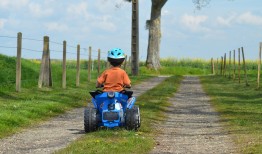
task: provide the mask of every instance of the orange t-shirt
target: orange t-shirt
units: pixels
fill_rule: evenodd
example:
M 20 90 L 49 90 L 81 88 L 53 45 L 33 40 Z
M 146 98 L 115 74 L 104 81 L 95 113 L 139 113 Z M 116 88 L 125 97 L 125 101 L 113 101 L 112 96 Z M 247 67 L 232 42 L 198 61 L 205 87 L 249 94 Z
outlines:
M 104 91 L 118 91 L 118 92 L 123 90 L 124 89 L 123 86 L 126 85 L 130 85 L 131 82 L 126 72 L 120 68 L 118 67 L 113 67 L 111 68 L 106 70 L 98 77 L 97 82 L 100 84 L 104 84 L 103 92 Z

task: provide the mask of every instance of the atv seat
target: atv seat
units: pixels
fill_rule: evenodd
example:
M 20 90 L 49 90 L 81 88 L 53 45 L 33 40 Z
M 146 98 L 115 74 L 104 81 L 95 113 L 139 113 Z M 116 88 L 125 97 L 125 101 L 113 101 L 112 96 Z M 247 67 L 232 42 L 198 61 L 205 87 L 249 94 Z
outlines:
M 104 92 L 100 90 L 95 90 L 97 91 L 93 91 L 89 92 L 92 97 L 95 98 L 96 95 L 101 94 Z M 119 92 L 128 96 L 128 98 L 131 98 L 133 93 L 133 91 L 129 91 L 123 90 Z

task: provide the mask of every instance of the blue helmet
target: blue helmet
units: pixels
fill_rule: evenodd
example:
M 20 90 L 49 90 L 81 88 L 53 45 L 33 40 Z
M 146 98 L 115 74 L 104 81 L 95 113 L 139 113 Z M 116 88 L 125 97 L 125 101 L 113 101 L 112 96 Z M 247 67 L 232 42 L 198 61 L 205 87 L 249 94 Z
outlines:
M 108 52 L 108 58 L 117 59 L 125 58 L 125 56 L 124 51 L 119 48 L 114 48 L 109 51 Z
M 109 61 L 111 65 L 116 66 L 118 66 L 122 64 L 125 59 L 125 56 L 124 51 L 119 48 L 113 48 L 112 50 L 108 51 L 108 61 Z

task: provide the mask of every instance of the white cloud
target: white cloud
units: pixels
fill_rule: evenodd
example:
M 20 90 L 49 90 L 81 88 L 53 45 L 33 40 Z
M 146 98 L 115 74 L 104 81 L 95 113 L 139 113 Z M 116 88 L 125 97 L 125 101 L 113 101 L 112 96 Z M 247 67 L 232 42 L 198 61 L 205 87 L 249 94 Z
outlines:
M 70 18 L 80 18 L 81 20 L 79 27 L 83 27 L 84 24 L 86 26 L 89 32 L 90 26 L 94 28 L 92 29 L 100 29 L 108 32 L 112 32 L 116 31 L 117 27 L 114 23 L 115 18 L 114 20 L 112 17 L 112 16 L 107 15 L 108 13 L 104 14 L 106 13 L 99 14 L 101 13 L 92 14 L 91 10 L 87 7 L 89 6 L 87 2 L 81 2 L 76 4 L 68 6 L 67 11 L 69 19 Z M 100 0 L 95 2 L 95 10 L 99 10 L 102 8 L 114 8 L 114 7 L 111 2 L 107 2 L 107 0 Z M 101 2 L 104 2 L 105 6 L 97 7 L 100 5 L 97 5 L 98 3 L 102 5 L 103 3 Z M 111 9 L 107 10 L 104 10 L 104 12 L 111 12 Z
M 184 16 L 183 14 L 181 21 L 182 25 L 194 32 L 205 32 L 209 31 L 209 29 L 201 25 L 203 23 L 207 21 L 208 17 L 203 15 L 196 16 L 185 14 Z
M 88 12 L 88 7 L 87 2 L 83 2 L 76 4 L 71 4 L 69 7 L 68 5 L 67 12 L 70 16 L 77 17 L 81 17 L 79 18 L 84 17 L 86 19 L 88 19 L 90 16 Z
M 111 0 L 96 0 L 94 3 L 95 6 L 99 11 L 100 12 L 106 13 L 111 12 L 117 9 L 124 9 L 128 7 L 129 6 L 131 6 L 131 3 L 128 2 L 123 0 L 114 0 L 113 4 Z
M 19 20 L 10 19 L 6 18 L 8 19 L 2 18 L 0 18 L 0 29 L 4 29 L 3 28 L 7 29 L 11 27 L 15 27 L 19 25 L 20 24 Z
M 112 17 L 107 15 L 99 17 L 94 17 L 93 26 L 98 27 L 103 30 L 107 31 L 112 32 L 116 31 L 117 27 L 116 26 L 112 21 Z
M 7 9 L 14 8 L 16 9 L 21 8 L 27 5 L 29 1 L 30 0 L 0 0 L 0 8 Z
M 2 29 L 4 27 L 5 21 L 4 19 L 0 19 L 0 29 Z
M 68 27 L 66 25 L 54 22 L 49 23 L 45 24 L 46 28 L 50 31 L 56 31 L 63 32 L 68 30 Z
M 230 16 L 226 18 L 220 17 L 220 16 L 216 18 L 217 25 L 218 23 L 219 25 L 228 27 L 232 26 L 232 24 L 236 18 L 236 14 L 234 14 L 230 15 Z
M 236 13 L 233 13 L 227 17 L 218 17 L 217 16 L 216 23 L 222 26 L 232 26 L 234 24 L 243 24 L 254 25 L 258 25 L 258 26 L 262 25 L 262 17 L 260 16 L 253 15 L 251 12 L 246 12 L 239 15 L 236 15 Z
M 165 10 L 163 10 L 161 15 L 163 16 L 167 16 L 171 14 L 170 13 L 169 10 L 163 9 Z
M 237 18 L 237 22 L 242 24 L 243 22 L 243 24 L 256 25 L 262 25 L 262 17 L 260 16 L 253 15 L 251 12 L 247 12 L 242 14 Z
M 45 8 L 39 4 L 35 3 L 30 3 L 29 5 L 29 9 L 33 16 L 40 17 L 44 16 L 48 16 L 52 15 L 53 11 L 51 8 Z

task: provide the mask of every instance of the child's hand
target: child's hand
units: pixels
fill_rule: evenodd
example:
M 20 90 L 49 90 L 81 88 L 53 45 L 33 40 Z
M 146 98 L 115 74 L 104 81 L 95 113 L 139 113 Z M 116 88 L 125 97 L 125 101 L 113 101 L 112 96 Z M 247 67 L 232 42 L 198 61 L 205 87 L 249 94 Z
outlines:
M 98 85 L 97 84 L 96 88 L 103 88 L 105 86 L 102 84 Z
M 127 88 L 131 88 L 131 85 L 125 85 L 122 87 Z

